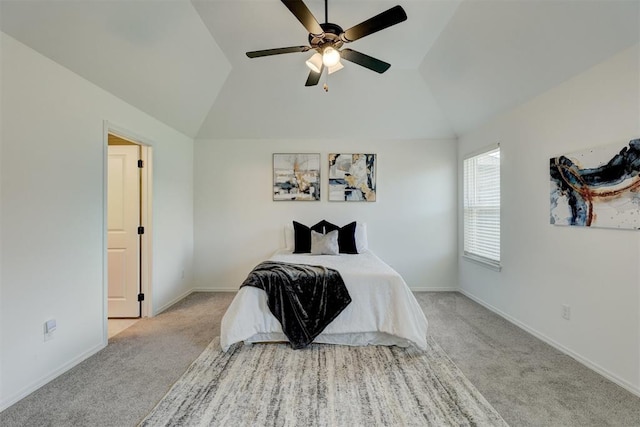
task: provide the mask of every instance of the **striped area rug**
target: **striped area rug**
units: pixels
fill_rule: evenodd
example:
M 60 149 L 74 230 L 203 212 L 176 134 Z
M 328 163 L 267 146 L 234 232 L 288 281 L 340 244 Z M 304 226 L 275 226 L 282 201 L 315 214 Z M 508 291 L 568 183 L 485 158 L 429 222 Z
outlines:
M 354 347 L 314 344 L 303 350 L 292 350 L 288 344 L 257 344 L 246 346 L 236 343 L 226 354 L 220 350 L 219 339 L 215 338 L 146 418 L 141 422 L 140 426 L 317 426 L 506 426 L 504 420 L 464 376 L 435 341 L 428 339 L 428 351 L 379 346 Z

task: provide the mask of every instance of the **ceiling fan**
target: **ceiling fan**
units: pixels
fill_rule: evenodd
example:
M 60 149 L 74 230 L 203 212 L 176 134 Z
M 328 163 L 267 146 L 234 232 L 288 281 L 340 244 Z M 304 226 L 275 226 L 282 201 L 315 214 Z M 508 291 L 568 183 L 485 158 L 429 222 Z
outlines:
M 309 32 L 308 38 L 310 46 L 295 46 L 247 52 L 246 55 L 251 58 L 315 50 L 314 55 L 305 62 L 311 70 L 304 86 L 313 86 L 317 85 L 326 66 L 329 74 L 344 68 L 339 59 L 344 59 L 379 73 L 383 73 L 389 69 L 390 64 L 354 50 L 347 48 L 341 49 L 345 43 L 349 43 L 404 21 L 408 18 L 402 6 L 397 5 L 346 30 L 342 29 L 339 25 L 328 22 L 328 9 L 327 0 L 325 0 L 325 23 L 320 24 L 313 15 L 302 0 L 281 0 L 282 2 Z

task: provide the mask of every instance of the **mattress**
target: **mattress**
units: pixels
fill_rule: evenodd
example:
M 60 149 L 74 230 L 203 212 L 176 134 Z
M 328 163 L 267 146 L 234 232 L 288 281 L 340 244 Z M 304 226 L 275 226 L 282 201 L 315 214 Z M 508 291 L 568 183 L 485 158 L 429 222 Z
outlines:
M 415 297 L 399 274 L 370 251 L 366 250 L 359 254 L 323 255 L 295 254 L 286 250 L 279 250 L 269 259 L 274 261 L 325 266 L 339 271 L 353 300 L 313 342 L 320 343 L 358 346 L 371 345 L 395 345 L 405 347 L 412 346 L 422 349 L 426 349 L 427 320 Z M 225 351 L 233 344 L 238 342 L 253 343 L 257 342 L 288 341 L 282 330 L 281 325 L 268 309 L 266 294 L 263 290 L 248 286 L 238 291 L 222 320 L 221 329 L 221 346 Z

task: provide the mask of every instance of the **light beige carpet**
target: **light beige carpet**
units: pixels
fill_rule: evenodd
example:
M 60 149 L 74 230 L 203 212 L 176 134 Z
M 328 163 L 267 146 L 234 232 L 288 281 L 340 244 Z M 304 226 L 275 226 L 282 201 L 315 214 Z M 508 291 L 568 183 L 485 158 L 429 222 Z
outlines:
M 428 351 L 379 346 L 353 347 L 314 344 L 303 350 L 292 350 L 288 344 L 257 344 L 250 346 L 236 345 L 224 354 L 216 337 L 140 425 L 147 426 L 273 425 L 278 426 L 360 426 L 365 425 L 506 426 L 504 420 L 465 377 L 435 341 L 428 339 Z
M 415 294 L 429 321 L 429 333 L 473 384 L 509 424 L 520 427 L 561 426 L 570 427 L 640 426 L 640 398 L 627 391 L 464 296 L 454 292 L 420 292 Z M 194 293 L 154 318 L 146 318 L 109 340 L 109 346 L 98 353 L 0 413 L 0 427 L 60 426 L 135 427 L 154 407 L 220 331 L 220 322 L 235 293 Z

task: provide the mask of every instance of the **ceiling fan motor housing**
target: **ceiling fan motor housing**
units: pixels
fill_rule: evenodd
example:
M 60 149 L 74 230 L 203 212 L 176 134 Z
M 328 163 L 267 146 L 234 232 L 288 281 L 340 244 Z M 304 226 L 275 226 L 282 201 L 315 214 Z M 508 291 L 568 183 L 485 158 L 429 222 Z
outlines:
M 336 49 L 338 49 L 343 46 L 344 42 L 341 38 L 340 35 L 344 33 L 343 29 L 339 25 L 331 23 L 322 23 L 320 25 L 324 31 L 323 37 L 318 37 L 312 34 L 309 34 L 309 42 L 312 47 L 320 52 L 326 47 L 330 46 Z

